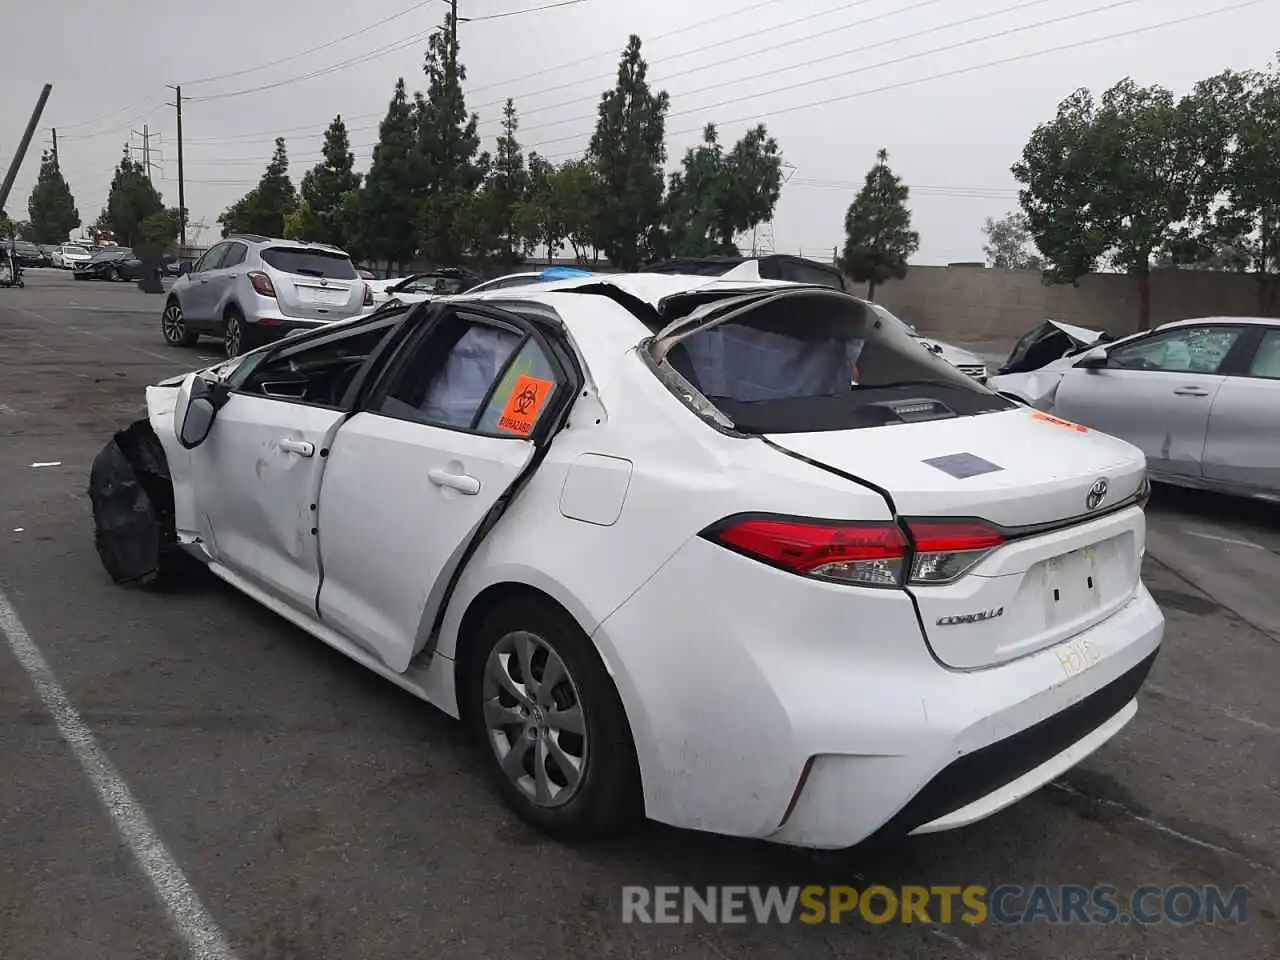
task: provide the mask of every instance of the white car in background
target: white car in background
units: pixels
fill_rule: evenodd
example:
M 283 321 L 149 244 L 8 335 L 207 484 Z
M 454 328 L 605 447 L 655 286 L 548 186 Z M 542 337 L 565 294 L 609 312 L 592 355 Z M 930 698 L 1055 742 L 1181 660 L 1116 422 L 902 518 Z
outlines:
M 53 266 L 64 269 L 74 270 L 77 265 L 88 264 L 93 256 L 93 252 L 89 247 L 77 244 L 63 244 L 54 249 L 50 256 Z
M 1142 452 L 1108 435 L 1075 429 L 986 391 L 851 295 L 819 285 L 636 273 L 558 281 L 453 298 L 346 321 L 146 389 L 148 417 L 117 435 L 96 459 L 90 481 L 100 557 L 116 581 L 148 581 L 162 568 L 157 542 L 188 552 L 230 584 L 364 666 L 470 725 L 498 792 L 519 816 L 554 836 L 601 835 L 640 815 L 681 827 L 821 849 L 954 828 L 988 817 L 1064 773 L 1124 728 L 1162 640 L 1165 619 L 1140 579 L 1148 488 Z
M 1062 372 L 1071 366 L 1079 355 L 1092 347 L 1113 340 L 1107 333 L 1056 320 L 1050 318 L 1017 340 L 1008 358 L 994 377 L 990 377 L 987 384 L 990 389 L 1026 405 L 1041 405 L 1060 379 Z
M 466 271 L 446 268 L 388 281 L 374 281 L 373 296 L 375 310 L 389 303 L 411 304 L 427 301 L 440 296 L 449 296 L 464 292 L 480 283 L 480 277 Z

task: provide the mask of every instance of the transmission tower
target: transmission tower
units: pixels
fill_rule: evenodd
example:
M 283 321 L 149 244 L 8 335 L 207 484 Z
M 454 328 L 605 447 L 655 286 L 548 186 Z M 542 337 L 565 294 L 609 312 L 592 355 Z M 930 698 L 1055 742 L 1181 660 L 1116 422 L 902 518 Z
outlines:
M 773 222 L 772 218 L 739 235 L 735 240 L 735 244 L 743 254 L 754 257 L 765 256 L 776 253 Z M 781 166 L 782 176 L 782 185 L 785 186 L 798 170 L 794 165 L 784 161 Z

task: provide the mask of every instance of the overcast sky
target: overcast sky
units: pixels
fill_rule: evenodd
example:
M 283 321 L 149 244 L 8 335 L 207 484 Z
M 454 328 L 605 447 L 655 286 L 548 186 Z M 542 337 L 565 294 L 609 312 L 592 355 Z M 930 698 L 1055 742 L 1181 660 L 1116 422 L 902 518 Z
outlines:
M 1016 185 L 1009 172 L 1029 134 L 1077 86 L 1100 90 L 1126 75 L 1184 93 L 1196 80 L 1225 68 L 1264 67 L 1280 41 L 1280 0 L 1262 0 L 1239 9 L 1242 0 L 635 0 L 589 0 L 514 16 L 479 19 L 551 4 L 556 0 L 460 0 L 460 39 L 469 108 L 479 113 L 486 149 L 492 149 L 504 98 L 512 96 L 522 115 L 522 145 L 559 161 L 584 149 L 600 92 L 611 85 L 618 54 L 631 32 L 641 35 L 653 85 L 672 94 L 666 135 L 673 165 L 712 120 L 728 141 L 759 120 L 777 137 L 790 168 L 771 231 L 774 250 L 826 257 L 842 241 L 844 211 L 881 146 L 909 186 L 922 264 L 981 259 L 981 222 L 1016 207 Z M 323 128 L 339 112 L 347 121 L 360 170 L 366 168 L 396 77 L 404 76 L 411 90 L 425 86 L 421 65 L 425 39 L 447 8 L 445 0 L 367 0 L 360 4 L 225 0 L 211 8 L 150 0 L 29 3 L 0 30 L 6 83 L 0 103 L 0 160 L 7 167 L 43 82 L 54 90 L 6 208 L 15 219 L 23 219 L 43 148 L 57 127 L 62 164 L 83 220 L 93 222 L 105 201 L 112 171 L 127 140 L 141 153 L 143 125 L 152 133 L 155 183 L 171 206 L 177 203 L 176 128 L 169 83 L 183 83 L 187 204 L 194 222 L 205 221 L 204 243 L 218 235 L 217 216 L 257 181 L 277 135 L 287 136 L 294 182 L 318 159 Z M 1151 26 L 1199 14 L 1201 19 L 1157 29 Z

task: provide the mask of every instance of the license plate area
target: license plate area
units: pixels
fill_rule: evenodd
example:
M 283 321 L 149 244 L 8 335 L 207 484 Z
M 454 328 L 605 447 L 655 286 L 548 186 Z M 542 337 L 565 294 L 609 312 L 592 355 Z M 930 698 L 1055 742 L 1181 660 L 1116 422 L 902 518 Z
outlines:
M 300 299 L 305 303 L 324 305 L 340 305 L 345 303 L 347 298 L 347 290 L 326 289 L 311 287 L 299 287 Z
M 1104 603 L 1109 586 L 1105 558 L 1111 546 L 1107 541 L 1079 549 L 1044 561 L 1044 587 L 1045 621 L 1048 626 L 1063 625 L 1080 619 L 1099 609 Z

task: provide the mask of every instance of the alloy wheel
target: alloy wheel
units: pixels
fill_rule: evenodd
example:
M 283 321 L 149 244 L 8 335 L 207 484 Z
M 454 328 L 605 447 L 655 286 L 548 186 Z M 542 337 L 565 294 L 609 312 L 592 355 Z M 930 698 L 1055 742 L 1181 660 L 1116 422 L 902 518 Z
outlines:
M 587 730 L 578 688 L 565 663 L 545 639 L 529 631 L 519 630 L 503 635 L 494 646 L 487 659 L 482 686 L 484 721 L 488 740 L 507 779 L 535 805 L 546 808 L 560 807 L 572 799 L 581 787 L 589 758 Z
M 228 316 L 225 321 L 224 342 L 225 355 L 229 358 L 239 357 L 241 351 L 242 331 L 239 317 L 233 313 Z
M 186 329 L 180 305 L 175 300 L 167 305 L 162 315 L 162 331 L 167 342 L 176 345 L 182 344 L 186 338 Z

